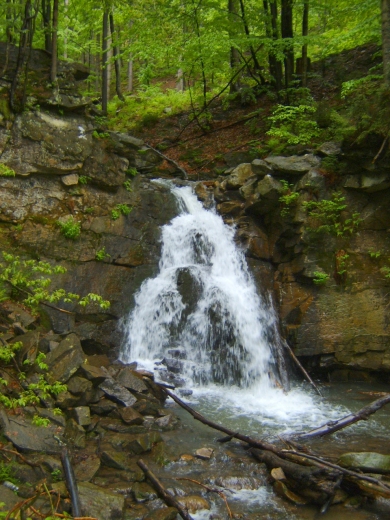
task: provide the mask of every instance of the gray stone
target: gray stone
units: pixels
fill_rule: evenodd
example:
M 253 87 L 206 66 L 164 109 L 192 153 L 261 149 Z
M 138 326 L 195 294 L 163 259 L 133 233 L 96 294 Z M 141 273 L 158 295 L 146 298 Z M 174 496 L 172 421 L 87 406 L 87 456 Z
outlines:
M 237 166 L 233 171 L 226 179 L 226 185 L 227 189 L 233 190 L 238 189 L 245 184 L 249 177 L 253 175 L 251 164 L 245 163 Z
M 0 423 L 3 435 L 19 449 L 26 452 L 44 452 L 50 454 L 54 454 L 60 452 L 60 446 L 54 437 L 61 437 L 64 429 L 57 425 L 50 424 L 45 428 L 34 426 L 29 419 L 22 417 L 8 416 L 4 410 L 0 410 Z
M 99 384 L 105 380 L 108 377 L 106 372 L 104 372 L 101 368 L 92 365 L 88 362 L 89 363 L 85 363 L 80 367 L 81 371 L 85 377 L 89 380 L 94 382 L 94 384 Z
M 73 417 L 77 423 L 78 424 L 82 426 L 87 426 L 91 424 L 90 408 L 87 406 L 78 406 L 73 409 L 72 413 Z
M 251 166 L 253 174 L 257 176 L 258 177 L 263 177 L 268 174 L 272 175 L 273 171 L 273 170 L 271 166 L 265 161 L 261 159 L 256 159 L 252 161 Z
M 100 487 L 87 482 L 80 482 L 78 485 L 82 514 L 86 516 L 94 517 L 100 520 L 117 520 L 123 518 L 123 513 L 125 500 L 123 496 L 109 491 L 107 491 Z
M 95 476 L 98 471 L 100 467 L 100 458 L 96 454 L 92 454 L 82 459 L 74 465 L 74 469 L 75 477 L 78 482 L 81 481 L 87 482 L 91 480 Z
M 142 415 L 131 407 L 120 408 L 119 411 L 120 415 L 123 421 L 124 422 L 129 425 L 139 425 L 143 423 L 144 419 Z
M 178 511 L 176 508 L 170 507 L 166 507 L 164 508 L 158 509 L 151 512 L 145 517 L 144 516 L 144 520 L 176 520 L 178 515 Z
M 66 186 L 70 186 L 77 185 L 79 181 L 79 175 L 77 174 L 69 174 L 61 177 L 61 182 Z
M 123 386 L 112 379 L 107 379 L 99 385 L 99 388 L 109 397 L 115 401 L 120 403 L 126 406 L 133 406 L 137 401 L 137 399 Z
M 210 460 L 213 455 L 214 450 L 210 448 L 201 448 L 197 450 L 196 451 L 195 453 L 196 457 L 197 457 L 204 460 Z
M 2 303 L 2 311 L 8 314 L 8 318 L 13 321 L 17 321 L 21 323 L 22 326 L 27 328 L 36 321 L 37 318 L 31 315 L 31 313 L 21 306 L 11 301 L 7 301 Z
M 90 408 L 93 413 L 100 415 L 107 415 L 118 408 L 118 405 L 112 401 L 107 399 L 102 399 L 97 403 L 95 404 L 91 404 Z
M 341 154 L 341 143 L 337 142 L 330 141 L 322 144 L 318 147 L 316 151 L 321 155 L 324 156 L 337 156 Z
M 157 498 L 157 495 L 155 491 L 150 485 L 145 482 L 136 482 L 133 486 L 132 491 L 136 502 L 140 503 L 148 501 Z
M 176 358 L 164 358 L 161 362 L 162 364 L 166 366 L 169 371 L 174 373 L 177 374 L 183 371 L 183 366 L 184 366 L 183 362 Z
M 273 167 L 274 175 L 282 174 L 298 175 L 302 175 L 306 173 L 311 169 L 319 166 L 320 162 L 320 159 L 312 154 L 308 154 L 301 156 L 292 156 L 288 157 L 278 156 L 272 156 L 265 159 L 266 163 Z
M 209 502 L 201 496 L 193 495 L 188 495 L 190 496 L 176 497 L 176 498 L 180 505 L 184 508 L 190 513 L 196 513 L 196 512 L 204 509 L 209 510 L 210 506 Z
M 354 468 L 360 469 L 364 472 L 377 473 L 390 473 L 390 455 L 385 455 L 373 452 L 358 452 L 356 453 L 352 452 L 343 454 L 339 459 L 338 464 L 343 467 Z
M 86 444 L 86 440 L 85 431 L 74 419 L 68 419 L 64 433 L 65 437 L 70 444 L 77 448 L 85 448 Z
M 47 377 L 50 383 L 58 381 L 63 383 L 69 380 L 70 378 L 85 361 L 85 355 L 81 348 L 80 339 L 74 334 L 70 334 L 60 343 L 61 344 L 47 355 L 46 359 L 49 369 Z
M 144 393 L 148 391 L 148 387 L 146 385 L 142 380 L 142 376 L 138 377 L 131 368 L 125 367 L 119 373 L 116 379 L 121 385 L 130 390 L 141 393 Z
M 92 382 L 87 379 L 77 376 L 72 376 L 67 383 L 67 387 L 70 392 L 75 395 L 80 395 L 92 390 L 93 384 L 92 386 Z
M 245 199 L 249 199 L 255 193 L 258 181 L 258 177 L 254 176 L 251 176 L 247 181 L 239 190 L 240 195 Z

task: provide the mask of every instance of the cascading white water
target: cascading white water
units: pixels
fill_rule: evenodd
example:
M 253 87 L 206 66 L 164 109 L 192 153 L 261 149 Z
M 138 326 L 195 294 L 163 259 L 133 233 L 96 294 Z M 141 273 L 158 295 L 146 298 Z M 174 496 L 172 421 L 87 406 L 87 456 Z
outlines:
M 167 350 L 177 348 L 186 360 L 180 361 L 180 367 L 192 384 L 219 383 L 225 385 L 235 384 L 246 388 L 255 382 L 270 387 L 269 373 L 272 360 L 268 337 L 275 332 L 275 316 L 257 293 L 254 283 L 248 271 L 244 256 L 234 243 L 234 229 L 224 224 L 222 218 L 213 211 L 205 209 L 189 187 L 175 187 L 171 190 L 179 202 L 180 214 L 162 229 L 162 253 L 157 276 L 144 282 L 135 298 L 136 305 L 128 321 L 126 343 L 121 359 L 126 362 L 136 360 L 147 366 L 150 361 L 169 357 Z

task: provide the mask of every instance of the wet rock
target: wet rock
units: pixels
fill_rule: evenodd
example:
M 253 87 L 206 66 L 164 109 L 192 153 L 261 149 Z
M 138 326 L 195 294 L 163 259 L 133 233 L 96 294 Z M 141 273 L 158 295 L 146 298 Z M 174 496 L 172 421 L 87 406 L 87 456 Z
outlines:
M 64 429 L 57 425 L 50 424 L 45 428 L 34 426 L 29 419 L 24 417 L 8 416 L 4 410 L 0 410 L 0 424 L 2 429 L 2 433 L 16 448 L 26 452 L 44 452 L 50 454 L 54 454 L 60 452 L 60 446 L 54 437 L 61 437 Z
M 167 351 L 171 358 L 180 359 L 186 359 L 187 357 L 187 355 L 185 351 L 180 349 L 170 349 Z
M 101 368 L 92 365 L 88 363 L 84 363 L 80 368 L 82 373 L 88 380 L 93 382 L 95 385 L 99 385 L 102 382 L 108 377 L 106 373 Z
M 209 502 L 201 496 L 193 495 L 188 495 L 190 496 L 176 497 L 176 499 L 180 505 L 191 513 L 196 513 L 196 512 L 204 509 L 209 510 L 210 506 Z
M 240 195 L 246 200 L 253 196 L 256 190 L 258 179 L 256 176 L 251 176 L 247 181 L 239 190 Z
M 164 381 L 176 387 L 181 387 L 186 385 L 186 381 L 172 373 L 167 371 L 159 370 L 159 375 L 162 381 Z
M 19 502 L 20 502 L 20 498 L 15 492 L 3 485 L 0 485 L 0 501 L 3 505 L 2 507 L 5 511 L 9 511 L 12 510 L 15 505 Z
M 72 445 L 77 448 L 85 448 L 86 444 L 86 435 L 85 431 L 82 426 L 79 425 L 73 418 L 67 420 L 65 431 L 64 429 L 64 435 L 68 442 Z
M 136 502 L 140 503 L 148 501 L 157 498 L 157 494 L 153 488 L 148 484 L 145 482 L 136 482 L 133 486 L 132 493 L 133 491 L 134 498 Z
M 79 407 L 75 407 L 72 411 L 72 415 L 76 422 L 81 426 L 87 426 L 91 424 L 90 408 L 86 406 L 77 406 Z
M 254 196 L 247 202 L 245 210 L 247 214 L 254 215 L 263 215 L 271 211 L 275 208 L 279 206 L 279 199 L 283 191 L 283 186 L 279 181 L 267 174 L 257 185 L 257 190 Z
M 46 362 L 49 367 L 47 377 L 50 383 L 58 381 L 63 383 L 68 381 L 70 378 L 84 362 L 85 358 L 85 355 L 81 348 L 80 340 L 77 335 L 72 333 L 67 336 L 59 345 L 59 346 L 49 353 L 46 358 Z
M 373 193 L 381 191 L 386 190 L 390 187 L 390 177 L 387 172 L 382 172 L 384 173 L 379 173 L 363 175 L 355 175 L 349 176 L 345 179 L 344 186 L 346 188 L 354 189 L 360 191 L 369 193 Z
M 129 425 L 139 425 L 143 423 L 144 419 L 142 415 L 133 408 L 131 407 L 127 407 L 119 409 L 119 413 L 123 421 L 124 422 Z
M 175 424 L 174 418 L 170 415 L 166 415 L 166 416 L 156 419 L 155 424 L 160 428 L 165 430 L 172 429 Z
M 107 449 L 102 449 L 100 456 L 101 463 L 107 467 L 120 470 L 124 470 L 129 469 L 128 462 L 128 458 L 129 460 L 128 454 L 119 452 L 113 449 Z
M 175 374 L 182 372 L 184 366 L 183 362 L 176 358 L 164 358 L 161 362 L 162 364 L 166 366 L 169 371 Z
M 182 397 L 188 397 L 192 395 L 193 394 L 193 390 L 189 389 L 185 389 L 181 388 L 178 392 Z
M 259 480 L 252 477 L 238 476 L 229 476 L 225 477 L 219 477 L 215 479 L 215 484 L 220 487 L 236 490 L 247 489 L 253 490 L 257 489 L 261 486 L 261 482 Z
M 73 465 L 76 481 L 82 481 L 87 482 L 91 480 L 95 476 L 98 471 L 100 467 L 100 458 L 95 454 L 90 454 L 85 458 Z
M 24 408 L 25 413 L 31 417 L 37 415 L 40 417 L 49 419 L 51 423 L 59 425 L 65 427 L 66 423 L 66 419 L 65 419 L 64 415 L 60 415 L 55 413 L 51 408 L 43 408 L 35 406 L 29 406 Z
M 12 343 L 19 342 L 23 345 L 17 350 L 16 354 L 16 358 L 21 365 L 27 359 L 30 363 L 34 362 L 38 351 L 38 347 L 40 335 L 38 331 L 26 331 L 21 335 L 16 336 L 11 342 Z
M 14 322 L 19 321 L 23 327 L 27 328 L 34 323 L 35 323 L 37 318 L 35 317 L 23 307 L 11 301 L 7 301 L 2 303 L 1 308 L 1 313 L 7 315 L 8 319 Z
M 217 206 L 218 213 L 224 217 L 225 216 L 239 216 L 242 211 L 244 207 L 243 203 L 240 201 L 225 201 L 227 202 L 222 202 L 219 204 Z
M 148 388 L 139 376 L 137 376 L 131 368 L 125 367 L 119 373 L 116 379 L 121 385 L 130 390 L 141 393 L 147 392 Z
M 118 383 L 112 379 L 107 379 L 98 386 L 108 397 L 117 402 L 125 406 L 133 406 L 137 401 L 137 399 L 123 386 Z
M 276 156 L 267 157 L 265 160 L 266 163 L 272 167 L 274 171 L 274 175 L 281 175 L 285 174 L 294 175 L 302 175 L 306 173 L 311 169 L 319 166 L 320 162 L 320 159 L 312 154 L 308 154 L 301 156 L 292 156 L 288 157 Z
M 76 406 L 79 402 L 79 397 L 75 396 L 66 390 L 65 392 L 62 392 L 56 397 L 55 406 L 63 410 Z
M 176 508 L 170 507 L 166 507 L 164 508 L 158 509 L 149 513 L 148 515 L 144 517 L 144 520 L 176 520 L 178 514 L 178 510 Z
M 351 452 L 342 455 L 339 460 L 338 464 L 343 467 L 360 469 L 364 472 L 379 473 L 390 473 L 390 455 L 384 455 L 379 453 L 371 452 L 367 452 L 355 453 Z
M 210 448 L 201 448 L 197 450 L 196 451 L 195 453 L 196 457 L 197 457 L 204 460 L 210 460 L 213 455 L 214 450 Z
M 83 515 L 88 516 L 95 517 L 99 520 L 117 520 L 123 518 L 124 502 L 124 497 L 120 495 L 105 490 L 98 486 L 85 482 L 81 482 L 78 484 L 82 513 Z

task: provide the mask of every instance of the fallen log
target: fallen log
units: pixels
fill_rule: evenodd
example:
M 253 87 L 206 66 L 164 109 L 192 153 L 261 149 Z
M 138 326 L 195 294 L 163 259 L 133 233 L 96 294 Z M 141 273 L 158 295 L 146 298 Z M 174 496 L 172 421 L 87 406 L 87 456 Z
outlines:
M 313 387 L 320 396 L 323 397 L 319 389 L 303 366 L 302 365 L 291 348 L 288 344 L 286 340 L 283 340 L 283 344 L 293 360 L 296 364 L 307 380 Z
M 80 501 L 77 484 L 69 457 L 68 452 L 66 447 L 63 447 L 61 454 L 61 460 L 64 472 L 66 486 L 68 490 L 70 496 L 72 507 L 72 512 L 74 517 L 81 517 L 81 510 Z
M 192 518 L 189 514 L 179 503 L 175 498 L 168 493 L 160 481 L 148 467 L 145 462 L 140 458 L 137 463 L 144 473 L 154 488 L 161 497 L 166 503 L 168 505 L 177 509 L 181 517 L 185 520 L 192 520 Z
M 367 420 L 368 417 L 390 402 L 390 394 L 388 394 L 383 397 L 375 401 L 356 412 L 348 415 L 336 421 L 330 421 L 323 425 L 308 432 L 299 433 L 290 435 L 290 437 L 295 438 L 304 439 L 324 436 L 333 433 L 359 421 L 363 420 Z

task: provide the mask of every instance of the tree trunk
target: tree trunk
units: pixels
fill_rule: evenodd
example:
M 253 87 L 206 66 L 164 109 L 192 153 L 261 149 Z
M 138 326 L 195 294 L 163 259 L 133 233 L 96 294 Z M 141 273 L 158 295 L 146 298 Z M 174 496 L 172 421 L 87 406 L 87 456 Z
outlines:
M 277 4 L 276 0 L 271 0 L 270 3 L 271 25 L 272 27 L 272 36 L 274 41 L 279 38 L 278 23 L 278 17 Z M 278 93 L 282 88 L 282 63 L 275 56 L 275 86 Z
M 52 49 L 51 66 L 51 70 L 50 75 L 51 83 L 55 83 L 57 78 L 57 66 L 58 62 L 57 55 L 57 48 L 58 26 L 58 0 L 53 0 L 53 13 L 52 26 L 53 30 L 52 33 Z
M 250 50 L 255 70 L 259 76 L 262 84 L 266 83 L 265 82 L 264 78 L 261 73 L 261 67 L 259 63 L 257 58 L 256 53 L 252 45 L 250 45 Z M 240 0 L 240 4 L 241 16 L 244 28 L 245 33 L 249 40 L 250 34 L 249 27 L 247 21 L 245 12 L 245 8 L 244 1 Z
M 305 41 L 302 47 L 302 79 L 301 81 L 302 87 L 306 88 L 307 84 L 308 59 L 307 49 L 309 47 Z M 309 0 L 304 0 L 304 6 L 302 22 L 302 35 L 304 38 L 308 36 L 309 8 Z
M 111 36 L 113 45 L 113 50 L 115 70 L 116 80 L 116 92 L 120 100 L 124 102 L 124 98 L 121 89 L 121 68 L 120 55 L 119 48 L 117 42 L 117 35 L 115 31 L 115 27 L 113 13 L 111 12 L 109 16 Z
M 294 60 L 293 41 L 292 43 L 293 35 L 293 0 L 282 0 L 281 7 L 281 35 L 284 42 L 284 52 L 285 60 L 284 58 L 285 70 L 285 88 L 288 89 L 291 83 L 294 72 Z
M 67 48 L 68 40 L 67 35 L 69 19 L 68 18 L 68 14 L 69 0 L 64 0 L 65 11 L 66 27 L 64 35 L 64 54 L 63 56 L 66 61 L 67 58 Z
M 133 90 L 133 54 L 130 50 L 127 65 L 127 88 L 128 92 L 132 92 Z M 129 21 L 129 26 L 130 32 L 133 25 L 133 21 Z M 130 40 L 128 46 L 131 48 L 132 41 L 130 37 Z
M 237 0 L 228 0 L 228 6 L 229 28 L 229 36 L 232 40 L 236 34 L 236 30 L 238 18 L 238 5 Z M 240 56 L 238 50 L 234 46 L 230 46 L 230 67 L 233 73 L 237 67 L 240 63 Z M 231 83 L 230 88 L 231 93 L 238 91 L 240 86 L 239 77 L 237 77 L 237 80 Z
M 104 11 L 103 16 L 103 23 L 102 46 L 102 110 L 104 115 L 107 115 L 108 103 L 108 46 L 109 24 L 109 15 L 108 11 Z
M 384 80 L 386 88 L 390 88 L 390 0 L 381 0 L 382 34 L 382 46 L 383 64 Z
M 42 0 L 41 5 L 42 13 L 42 17 L 44 29 L 45 37 L 45 50 L 48 52 L 52 52 L 52 48 L 51 27 L 51 0 Z

